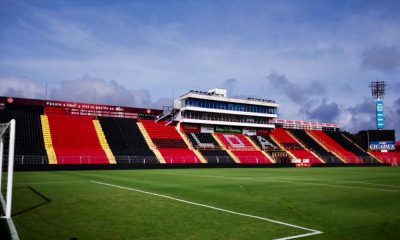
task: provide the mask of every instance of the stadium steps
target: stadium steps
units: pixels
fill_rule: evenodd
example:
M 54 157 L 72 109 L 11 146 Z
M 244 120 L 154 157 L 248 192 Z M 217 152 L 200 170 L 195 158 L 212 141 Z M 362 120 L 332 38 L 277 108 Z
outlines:
M 303 142 L 296 138 L 290 131 L 286 130 L 285 130 L 288 135 L 293 138 L 296 142 L 297 143 L 304 149 L 306 150 L 314 156 L 315 156 L 315 158 L 319 160 L 321 163 L 325 163 L 325 161 L 318 155 L 314 152 L 307 148 L 303 143 Z
M 199 150 L 204 157 L 206 158 L 208 163 L 218 163 L 216 164 L 223 163 L 221 164 L 230 163 L 235 163 L 235 162 L 226 151 L 227 150 L 209 150 L 201 149 L 203 150 Z
M 296 159 L 297 157 L 283 146 L 274 136 L 270 135 L 270 138 L 277 144 L 279 148 L 285 151 L 292 159 Z
M 326 163 L 343 163 L 341 159 L 337 157 L 329 151 L 327 150 L 320 144 L 311 137 L 307 133 L 305 130 L 301 129 L 290 129 L 289 131 L 292 136 L 294 137 L 301 143 L 311 151 L 315 154 L 319 156 Z
M 286 150 L 293 155 L 295 159 L 309 159 L 309 163 L 311 164 L 318 163 L 324 163 L 322 160 L 313 153 L 307 149 L 304 145 L 298 142 L 297 139 L 292 136 L 286 129 L 280 128 L 276 128 L 273 132 L 272 130 L 271 136 L 275 142 L 279 142 L 284 148 Z
M 193 163 L 200 164 L 202 163 L 193 150 L 189 149 L 187 145 L 176 128 L 172 125 L 168 125 L 168 123 L 163 121 L 157 122 L 150 120 L 142 120 L 141 122 L 143 125 L 149 136 L 166 161 L 166 163 L 181 163 L 188 164 Z
M 255 144 L 263 151 L 267 154 L 277 163 L 281 162 L 284 158 L 289 158 L 287 152 L 284 150 L 280 149 L 278 145 L 269 137 L 271 136 L 262 135 L 258 135 L 260 136 L 254 135 L 256 136 L 251 136 L 250 138 L 253 142 Z M 262 146 L 258 139 L 258 137 L 261 137 L 270 142 L 274 147 L 270 147 L 264 150 L 262 150 Z
M 388 163 L 394 165 L 399 165 L 400 161 L 400 152 L 390 152 L 392 151 L 386 152 L 374 151 L 369 154 L 372 154 L 377 158 L 383 163 Z
M 340 149 L 342 149 L 349 155 L 348 160 L 349 163 L 364 163 L 369 161 L 369 160 L 373 162 L 379 162 L 373 157 L 372 157 L 367 153 L 359 147 L 356 145 L 349 139 L 339 132 L 326 131 L 324 132 L 320 135 L 326 136 L 330 139 L 332 139 L 335 143 L 336 144 L 340 146 Z
M 241 163 L 258 164 L 268 164 L 272 162 L 260 151 L 256 150 L 248 139 L 243 134 L 225 133 L 215 133 L 216 136 L 225 146 L 228 149 L 239 159 Z
M 324 132 L 320 130 L 310 130 L 309 132 L 328 149 L 332 152 L 334 153 L 346 163 L 357 163 L 357 157 L 353 152 L 349 151 L 346 149 L 334 139 L 332 138 Z
M 160 152 L 156 147 L 142 123 L 140 122 L 138 122 L 136 123 L 146 142 L 149 147 L 154 153 L 157 158 L 161 164 L 165 164 L 166 162 L 164 158 Z
M 350 142 L 352 142 L 356 148 L 357 148 L 362 152 L 366 153 L 368 155 L 376 162 L 383 163 L 380 159 L 376 157 L 372 154 L 370 152 L 366 151 L 357 144 L 347 137 L 346 135 L 342 134 L 342 136 Z
M 46 115 L 40 115 L 41 122 L 42 128 L 43 140 L 45 145 L 45 149 L 48 157 L 49 164 L 57 164 L 57 159 L 53 146 L 52 139 L 50 131 L 49 123 L 48 118 Z
M 49 114 L 48 117 L 51 135 L 52 137 L 53 147 L 57 157 L 58 164 L 110 164 L 106 154 L 102 148 L 92 121 L 95 117 L 89 116 L 61 115 L 62 114 Z
M 240 164 L 241 163 L 237 156 L 234 154 L 228 149 L 226 147 L 222 142 L 216 135 L 214 132 L 212 135 L 216 141 L 220 146 L 222 150 L 225 150 L 228 154 L 235 162 Z
M 110 164 L 116 164 L 116 161 L 114 156 L 111 150 L 105 137 L 104 133 L 100 124 L 98 120 L 94 119 L 93 122 L 94 127 L 96 132 L 99 139 L 100 144 L 102 148 L 106 154 Z
M 198 158 L 201 162 L 202 163 L 207 163 L 207 161 L 204 157 L 198 150 L 194 148 L 191 142 L 188 138 L 186 134 L 182 133 L 178 126 L 176 129 L 178 133 L 179 133 L 183 140 L 185 142 L 189 149 L 193 151 L 194 153 Z
M 344 163 L 347 163 L 346 158 L 345 156 L 334 148 L 330 146 L 325 141 L 312 131 L 306 131 L 307 134 L 315 141 L 328 151 L 332 153 L 334 155 Z
M 276 161 L 264 151 L 260 149 L 258 145 L 255 143 L 254 142 L 249 136 L 245 136 L 245 137 L 249 142 L 256 150 L 261 152 L 270 162 L 271 163 L 276 163 Z

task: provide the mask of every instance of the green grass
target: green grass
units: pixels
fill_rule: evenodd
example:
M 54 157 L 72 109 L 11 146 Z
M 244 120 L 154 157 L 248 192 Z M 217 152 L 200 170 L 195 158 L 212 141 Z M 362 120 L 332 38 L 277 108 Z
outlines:
M 74 237 L 82 239 L 273 239 L 308 233 L 307 231 L 291 227 L 214 210 L 142 193 L 98 184 L 90 181 L 97 181 L 152 192 L 194 202 L 289 223 L 324 232 L 304 239 L 400 239 L 400 168 L 386 167 L 364 168 L 354 168 L 221 169 L 130 170 L 112 171 L 17 172 L 15 173 L 14 184 L 13 219 L 21 239 L 70 239 Z

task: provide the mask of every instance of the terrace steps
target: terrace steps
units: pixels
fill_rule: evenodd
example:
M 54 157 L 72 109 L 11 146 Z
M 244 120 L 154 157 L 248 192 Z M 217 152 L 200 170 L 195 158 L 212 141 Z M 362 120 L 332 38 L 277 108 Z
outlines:
M 103 131 L 99 121 L 95 119 L 94 118 L 93 123 L 94 127 L 96 132 L 101 146 L 104 151 L 105 152 L 110 164 L 116 164 L 116 161 L 114 156 L 109 146 Z
M 345 163 L 349 163 L 350 162 L 348 158 L 344 155 L 343 155 L 341 151 L 332 146 L 321 137 L 314 131 L 308 131 L 308 134 L 321 144 L 326 149 L 330 151 L 334 154 Z M 339 144 L 337 145 L 340 147 L 341 147 Z M 328 135 L 327 137 L 329 137 Z M 333 142 L 333 139 L 332 140 Z
M 179 134 L 190 150 L 192 150 L 194 153 L 198 158 L 201 162 L 202 163 L 207 163 L 207 161 L 202 154 L 198 150 L 194 148 L 192 143 L 191 142 L 188 138 L 187 135 L 182 132 L 179 127 L 176 127 L 176 129 Z
M 294 154 L 289 151 L 281 144 L 280 143 L 274 136 L 270 135 L 270 137 L 278 146 L 280 148 L 283 150 L 285 150 L 285 151 L 292 159 L 296 159 L 297 157 L 293 155 Z
M 144 138 L 146 142 L 149 147 L 154 153 L 157 158 L 161 164 L 165 164 L 166 162 L 164 158 L 151 139 L 148 133 L 143 125 L 143 123 L 139 122 L 137 122 L 138 127 Z
M 52 140 L 49 123 L 48 118 L 46 115 L 40 115 L 41 122 L 42 128 L 43 140 L 45 145 L 45 149 L 48 157 L 49 164 L 57 164 L 57 159 L 53 146 Z
M 314 153 L 315 152 L 309 150 L 308 149 L 300 140 L 296 138 L 297 137 L 293 135 L 290 131 L 286 130 L 286 133 L 294 139 L 303 149 L 308 150 L 309 153 L 310 153 L 317 159 L 322 163 L 325 163 L 324 159 L 323 161 L 322 158 L 318 155 Z
M 347 140 L 351 142 L 358 148 L 362 151 L 366 152 L 366 153 L 374 159 L 378 161 L 379 163 L 383 163 L 383 161 L 382 161 L 378 158 L 374 156 L 374 155 L 367 151 L 366 151 L 357 144 L 347 137 L 346 135 L 342 134 L 343 137 L 347 139 Z
M 237 156 L 230 151 L 232 150 L 227 149 L 225 145 L 222 142 L 215 134 L 214 132 L 212 135 L 217 142 L 220 146 L 222 150 L 225 150 L 232 159 L 237 163 L 241 163 Z
M 256 150 L 261 152 L 271 163 L 276 163 L 275 159 L 274 159 L 270 156 L 264 151 L 260 149 L 258 145 L 255 143 L 254 142 L 249 136 L 245 136 L 245 137 L 249 142 Z
M 345 158 L 341 153 L 328 145 L 323 139 L 319 137 L 311 131 L 306 131 L 307 134 L 318 143 L 322 147 L 326 150 L 330 152 L 336 156 L 338 158 L 344 163 L 346 163 Z

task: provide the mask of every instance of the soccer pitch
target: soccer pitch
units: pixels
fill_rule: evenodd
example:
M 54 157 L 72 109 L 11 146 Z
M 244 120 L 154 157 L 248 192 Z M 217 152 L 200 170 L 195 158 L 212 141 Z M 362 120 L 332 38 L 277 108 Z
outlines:
M 344 167 L 338 168 L 227 169 L 186 169 L 87 171 L 21 172 L 16 172 L 14 177 L 13 220 L 21 239 L 215 239 L 400 239 L 400 168 L 390 167 Z

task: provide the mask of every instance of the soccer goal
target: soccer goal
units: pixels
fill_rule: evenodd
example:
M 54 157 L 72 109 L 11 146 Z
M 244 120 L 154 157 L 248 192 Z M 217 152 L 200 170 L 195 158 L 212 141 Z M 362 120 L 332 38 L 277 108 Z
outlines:
M 11 218 L 12 193 L 13 183 L 14 154 L 15 139 L 15 135 L 16 123 L 14 119 L 7 123 L 0 123 L 0 185 L 0 199 L 4 214 L 1 218 Z

